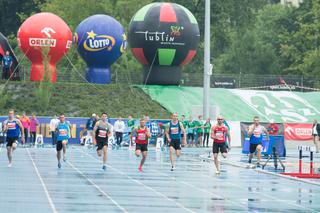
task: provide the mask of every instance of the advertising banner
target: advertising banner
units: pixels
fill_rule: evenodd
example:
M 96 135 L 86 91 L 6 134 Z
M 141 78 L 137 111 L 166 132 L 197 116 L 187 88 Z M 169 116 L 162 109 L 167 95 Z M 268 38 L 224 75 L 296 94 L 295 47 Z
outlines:
M 300 140 L 304 141 L 308 140 L 312 140 L 312 124 L 308 124 L 290 123 L 285 123 L 285 140 Z

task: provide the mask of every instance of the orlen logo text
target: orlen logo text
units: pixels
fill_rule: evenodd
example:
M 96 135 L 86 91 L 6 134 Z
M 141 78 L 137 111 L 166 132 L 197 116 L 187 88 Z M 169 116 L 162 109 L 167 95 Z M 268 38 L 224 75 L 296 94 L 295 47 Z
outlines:
M 85 49 L 88 51 L 100 51 L 104 49 L 111 51 L 113 47 L 115 44 L 115 40 L 112 36 L 104 35 L 98 35 L 91 31 L 92 32 L 87 32 L 88 36 L 83 45 L 84 45 L 84 49 Z
M 295 128 L 295 134 L 299 136 L 310 136 L 312 133 L 312 129 L 308 128 Z
M 29 38 L 29 44 L 30 46 L 43 47 L 55 47 L 56 45 L 56 39 L 39 38 Z

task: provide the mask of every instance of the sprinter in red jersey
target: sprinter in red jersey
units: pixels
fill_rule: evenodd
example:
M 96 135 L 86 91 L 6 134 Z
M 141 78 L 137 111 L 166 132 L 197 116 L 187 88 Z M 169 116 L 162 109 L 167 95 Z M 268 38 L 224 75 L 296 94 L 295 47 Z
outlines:
M 222 116 L 218 116 L 217 119 L 217 124 L 212 127 L 211 132 L 211 137 L 213 140 L 213 147 L 214 163 L 217 169 L 216 174 L 220 174 L 220 163 L 218 157 L 219 150 L 221 152 L 223 157 L 226 158 L 227 156 L 226 138 L 226 134 L 227 135 L 229 147 L 231 147 L 231 143 L 230 145 L 231 139 L 229 129 L 223 123 L 224 120 Z
M 140 126 L 134 129 L 131 134 L 130 137 L 130 138 L 132 142 L 132 138 L 135 134 L 136 139 L 135 140 L 136 145 L 136 149 L 135 153 L 138 158 L 141 154 L 142 152 L 142 158 L 138 169 L 139 169 L 140 172 L 142 172 L 142 167 L 146 159 L 148 150 L 148 141 L 151 136 L 151 135 L 148 129 L 145 125 L 145 121 L 143 117 L 141 120 L 140 118 Z

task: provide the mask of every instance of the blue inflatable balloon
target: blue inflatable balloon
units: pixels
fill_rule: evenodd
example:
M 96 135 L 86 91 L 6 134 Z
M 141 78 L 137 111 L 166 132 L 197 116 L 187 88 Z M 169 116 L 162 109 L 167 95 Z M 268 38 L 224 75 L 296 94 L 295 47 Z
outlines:
M 107 15 L 99 15 L 94 15 L 87 18 L 80 23 L 76 29 L 75 37 L 74 39 L 77 46 L 78 52 L 83 59 L 87 63 L 86 76 L 87 80 L 92 83 L 107 84 L 111 82 L 111 75 L 109 67 L 122 55 L 126 48 L 126 37 L 124 29 L 122 25 L 116 20 L 114 18 Z

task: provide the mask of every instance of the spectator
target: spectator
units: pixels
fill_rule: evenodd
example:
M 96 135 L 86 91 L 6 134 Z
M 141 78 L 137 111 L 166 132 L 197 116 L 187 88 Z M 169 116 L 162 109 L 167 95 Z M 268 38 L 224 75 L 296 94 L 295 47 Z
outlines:
M 195 127 L 195 123 L 191 115 L 190 118 L 188 122 L 187 128 L 188 132 L 187 130 L 188 135 L 187 133 L 187 138 L 189 146 L 193 146 L 194 145 L 194 141 Z
M 30 121 L 28 117 L 27 117 L 25 112 L 23 112 L 21 117 L 19 119 L 21 123 L 24 128 L 24 136 L 25 138 L 24 143 L 21 144 L 25 145 L 23 144 L 28 142 L 27 141 L 29 135 Z
M 205 147 L 205 143 L 207 148 L 209 143 L 209 138 L 211 127 L 211 125 L 210 118 L 208 118 L 205 123 L 204 126 L 204 134 L 203 147 Z
M 188 122 L 189 121 L 185 120 L 185 115 L 182 115 L 181 118 L 181 122 L 187 134 L 187 130 Z M 184 134 L 181 134 L 182 141 L 187 141 L 183 138 L 184 136 Z M 184 146 L 184 144 L 181 145 Z
M 197 148 L 199 146 L 201 146 L 203 137 L 203 127 L 204 129 L 203 124 L 202 117 L 200 114 L 198 117 L 198 120 L 195 121 L 196 135 L 197 135 L 196 144 Z
M 88 119 L 86 124 L 86 128 L 85 128 L 87 131 L 88 135 L 93 136 L 92 132 L 95 124 L 97 120 L 97 116 L 94 112 L 91 117 L 91 118 Z
M 145 125 L 147 128 L 150 133 L 151 125 L 150 118 L 149 117 L 147 113 L 145 113 L 147 114 L 143 117 L 145 121 Z
M 157 121 L 155 120 L 154 120 L 150 122 L 151 124 L 151 126 L 150 131 L 149 129 L 151 135 L 150 142 L 155 142 L 155 144 L 157 139 L 161 134 L 161 130 L 159 125 Z
M 312 131 L 313 141 L 315 145 L 316 149 L 316 153 L 319 153 L 319 145 L 318 143 L 320 139 L 320 123 L 316 122 L 318 121 L 316 120 L 313 121 Z
M 135 125 L 135 121 L 133 119 L 131 115 L 129 115 L 128 118 L 127 125 L 129 129 L 128 135 L 130 136 L 132 131 L 133 131 Z M 132 146 L 132 137 L 130 137 L 130 142 Z
M 3 80 L 6 80 L 10 78 L 10 71 L 13 61 L 12 57 L 10 55 L 9 51 L 6 51 L 6 54 L 3 56 L 2 61 L 3 70 L 2 77 Z
M 55 146 L 56 142 L 56 134 L 55 130 L 57 123 L 58 125 L 59 119 L 58 120 L 57 115 L 53 115 L 55 116 L 50 120 L 50 131 L 52 139 L 52 145 Z
M 267 130 L 270 136 L 271 135 L 277 135 L 279 130 L 279 128 L 278 124 L 275 123 L 274 120 L 271 120 L 269 125 L 267 126 Z
M 39 127 L 39 122 L 37 118 L 36 119 L 36 114 L 34 113 L 32 113 L 32 116 L 30 120 L 30 139 L 31 143 L 35 144 L 36 140 L 36 135 L 38 125 Z
M 124 133 L 126 126 L 125 128 L 125 124 L 121 117 L 119 117 L 117 121 L 114 124 L 114 129 L 116 136 L 116 142 L 118 146 L 121 146 L 122 141 L 123 137 L 123 133 Z

